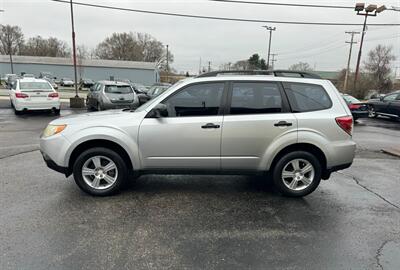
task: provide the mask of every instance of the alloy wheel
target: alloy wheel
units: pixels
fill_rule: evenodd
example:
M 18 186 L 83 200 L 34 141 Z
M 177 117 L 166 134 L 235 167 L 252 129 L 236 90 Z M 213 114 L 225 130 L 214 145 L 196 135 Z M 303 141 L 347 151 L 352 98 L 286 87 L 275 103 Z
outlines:
M 116 165 L 110 158 L 103 156 L 93 156 L 88 159 L 82 166 L 82 177 L 86 184 L 92 188 L 100 190 L 109 188 L 115 183 L 118 177 L 118 169 Z
M 315 169 L 313 165 L 308 161 L 304 159 L 295 159 L 288 162 L 283 168 L 281 175 L 282 180 L 285 186 L 291 190 L 300 191 L 305 189 L 310 186 L 314 179 L 315 173 Z

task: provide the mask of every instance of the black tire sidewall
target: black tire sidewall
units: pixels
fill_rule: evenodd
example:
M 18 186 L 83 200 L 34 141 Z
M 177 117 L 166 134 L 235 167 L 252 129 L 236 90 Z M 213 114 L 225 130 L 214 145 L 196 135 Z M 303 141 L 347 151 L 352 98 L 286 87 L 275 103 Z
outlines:
M 99 196 L 108 196 L 117 193 L 121 188 L 125 182 L 128 174 L 127 167 L 125 163 L 119 154 L 110 149 L 106 148 L 99 147 L 95 147 L 87 150 L 81 153 L 76 160 L 73 166 L 73 173 L 74 179 L 77 185 L 85 192 L 92 195 Z M 106 189 L 102 190 L 98 190 L 94 189 L 86 184 L 82 176 L 81 172 L 83 164 L 91 157 L 95 156 L 100 155 L 110 158 L 116 165 L 118 170 L 118 176 L 116 182 L 110 187 Z
M 304 151 L 297 151 L 286 154 L 280 158 L 273 169 L 273 180 L 275 188 L 281 193 L 286 196 L 295 197 L 300 197 L 305 196 L 313 192 L 318 186 L 321 180 L 322 174 L 322 170 L 321 165 L 317 158 L 312 154 L 308 152 Z M 295 191 L 290 189 L 286 187 L 281 178 L 281 174 L 284 167 L 288 162 L 295 159 L 303 159 L 309 161 L 313 165 L 315 172 L 313 182 L 306 189 L 299 191 Z

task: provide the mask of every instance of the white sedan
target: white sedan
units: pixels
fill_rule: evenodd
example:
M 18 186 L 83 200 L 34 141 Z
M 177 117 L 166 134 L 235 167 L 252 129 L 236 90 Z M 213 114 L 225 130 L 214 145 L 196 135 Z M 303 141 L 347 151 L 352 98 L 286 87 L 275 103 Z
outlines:
M 60 102 L 59 93 L 57 93 L 48 81 L 44 79 L 26 78 L 16 80 L 9 92 L 12 107 L 14 108 L 15 114 L 20 114 L 25 111 L 32 110 L 49 110 L 53 111 L 57 116 L 60 112 Z

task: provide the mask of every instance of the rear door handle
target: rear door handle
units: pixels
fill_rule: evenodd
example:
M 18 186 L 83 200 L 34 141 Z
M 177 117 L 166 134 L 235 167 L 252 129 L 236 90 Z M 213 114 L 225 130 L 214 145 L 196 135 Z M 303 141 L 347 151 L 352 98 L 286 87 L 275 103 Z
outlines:
M 201 128 L 205 129 L 220 128 L 220 125 L 217 125 L 213 123 L 208 123 L 205 125 L 201 126 Z
M 278 127 L 287 126 L 292 126 L 292 123 L 291 123 L 284 121 L 279 121 L 279 122 L 274 124 L 274 126 Z

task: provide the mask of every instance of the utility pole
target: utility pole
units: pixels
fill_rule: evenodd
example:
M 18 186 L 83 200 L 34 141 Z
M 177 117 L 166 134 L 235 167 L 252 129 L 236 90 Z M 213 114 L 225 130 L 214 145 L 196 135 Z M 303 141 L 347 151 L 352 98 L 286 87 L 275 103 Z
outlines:
M 166 81 L 169 82 L 169 45 L 166 45 L 166 75 L 167 73 L 166 77 Z
M 269 43 L 268 48 L 267 63 L 266 62 L 267 66 L 267 70 L 269 70 L 270 56 L 271 45 L 272 37 L 272 31 L 275 31 L 276 29 L 276 27 L 271 27 L 264 25 L 266 26 L 261 26 L 264 27 L 268 32 L 269 30 Z
M 200 56 L 199 63 L 199 76 L 201 73 L 202 60 Z
M 79 97 L 78 92 L 77 72 L 76 49 L 75 37 L 74 24 L 73 8 L 73 4 L 72 0 L 70 0 L 71 21 L 72 31 L 72 38 L 73 60 L 74 70 L 74 74 L 75 84 L 74 82 L 75 90 L 75 97 L 70 99 L 70 107 L 76 108 L 80 108 L 84 106 L 84 99 Z
M 274 63 L 278 60 L 274 58 L 278 55 L 276 54 L 271 54 L 272 59 L 271 60 L 271 69 L 274 70 Z
M 364 21 L 362 34 L 360 44 L 358 55 L 356 68 L 354 82 L 354 89 L 357 89 L 357 82 L 359 74 L 360 63 L 361 61 L 362 49 L 365 35 L 367 27 L 367 20 L 368 16 L 377 16 L 377 14 L 382 12 L 383 11 L 387 8 L 383 5 L 378 8 L 377 5 L 371 4 L 366 7 L 364 3 L 357 3 L 355 7 L 355 11 L 357 11 L 357 15 L 364 16 Z M 364 13 L 361 12 L 364 11 Z
M 350 42 L 346 41 L 345 43 L 350 44 L 350 47 L 348 59 L 346 71 L 344 84 L 343 91 L 346 92 L 348 83 L 348 78 L 350 71 L 350 66 L 352 51 L 353 44 L 357 44 L 357 42 L 354 42 L 354 35 L 359 34 L 361 33 L 359 32 L 351 31 L 347 31 L 344 33 L 352 35 L 351 36 L 351 40 Z

